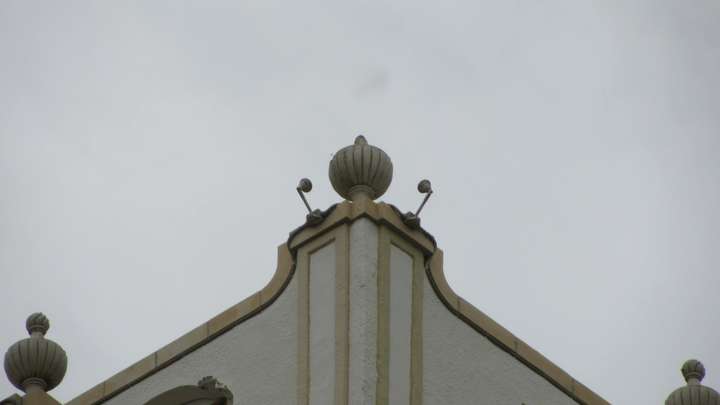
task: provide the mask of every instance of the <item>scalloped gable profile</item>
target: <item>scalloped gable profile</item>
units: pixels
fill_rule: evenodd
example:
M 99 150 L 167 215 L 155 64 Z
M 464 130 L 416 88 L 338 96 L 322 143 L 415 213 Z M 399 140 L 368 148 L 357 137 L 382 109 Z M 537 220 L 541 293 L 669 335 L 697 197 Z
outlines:
M 330 163 L 329 174 L 333 187 L 345 200 L 323 212 L 311 211 L 305 224 L 292 232 L 286 243 L 278 247 L 278 268 L 266 287 L 69 402 L 73 405 L 110 404 L 140 404 L 174 388 L 190 384 L 209 374 L 224 382 L 232 392 L 237 404 L 349 405 L 354 403 L 431 405 L 438 404 L 605 404 L 609 403 L 455 293 L 448 284 L 443 271 L 443 253 L 431 235 L 419 226 L 419 220 L 384 202 L 375 202 L 391 184 L 393 166 L 388 155 L 359 136 L 354 144 L 340 150 Z

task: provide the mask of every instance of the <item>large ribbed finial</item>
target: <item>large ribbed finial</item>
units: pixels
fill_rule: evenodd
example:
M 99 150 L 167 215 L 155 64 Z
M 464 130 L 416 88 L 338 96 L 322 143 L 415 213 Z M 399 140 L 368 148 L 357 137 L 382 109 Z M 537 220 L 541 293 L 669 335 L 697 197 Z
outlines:
M 687 383 L 687 385 L 679 388 L 672 392 L 665 401 L 665 405 L 715 405 L 720 404 L 720 395 L 716 391 L 709 387 L 700 384 L 705 375 L 705 369 L 702 363 L 694 358 L 685 362 L 681 368 L 681 372 Z
M 56 387 L 63 380 L 67 367 L 67 357 L 62 347 L 53 341 L 44 337 L 50 326 L 48 318 L 41 313 L 34 313 L 27 318 L 26 327 L 30 337 L 17 342 L 9 348 L 5 355 L 4 366 L 9 381 L 16 387 L 25 392 L 35 389 L 36 390 L 48 391 Z
M 345 199 L 353 201 L 363 198 L 376 199 L 383 195 L 387 190 L 392 180 L 393 166 L 389 157 L 382 149 L 368 144 L 364 136 L 360 135 L 355 140 L 354 144 L 343 148 L 335 154 L 329 165 L 329 177 L 334 189 Z

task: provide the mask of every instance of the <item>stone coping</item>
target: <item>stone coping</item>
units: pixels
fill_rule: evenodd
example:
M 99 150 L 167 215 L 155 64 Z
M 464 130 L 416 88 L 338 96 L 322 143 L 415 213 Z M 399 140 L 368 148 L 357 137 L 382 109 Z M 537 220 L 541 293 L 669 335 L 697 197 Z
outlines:
M 378 223 L 386 224 L 401 234 L 422 249 L 426 256 L 430 256 L 436 248 L 434 241 L 419 229 L 411 229 L 405 225 L 393 206 L 382 202 L 378 203 L 367 199 L 353 202 L 345 201 L 337 205 L 322 223 L 314 227 L 305 225 L 293 234 L 288 242 L 289 248 L 294 252 L 299 247 L 320 234 L 341 224 L 351 222 L 361 217 L 367 217 Z
M 292 234 L 287 243 L 279 246 L 277 270 L 268 284 L 261 290 L 120 372 L 102 382 L 70 401 L 66 405 L 92 405 L 101 403 L 117 395 L 147 377 L 164 368 L 238 324 L 262 311 L 280 295 L 292 278 L 295 268 L 295 254 L 298 248 L 319 236 L 336 227 L 363 217 L 369 218 L 375 222 L 390 227 L 422 250 L 429 262 L 426 273 L 434 290 L 448 309 L 473 328 L 542 376 L 579 403 L 587 405 L 603 405 L 609 403 L 579 382 L 482 312 L 456 294 L 448 284 L 443 271 L 443 254 L 426 232 L 406 227 L 392 205 L 365 200 L 351 202 L 345 201 L 337 205 L 322 223 L 316 226 L 305 225 Z
M 7 398 L 0 401 L 0 405 L 61 405 L 58 401 L 49 394 L 45 392 L 41 391 L 34 391 L 29 393 L 28 393 L 21 397 L 20 395 L 14 394 Z

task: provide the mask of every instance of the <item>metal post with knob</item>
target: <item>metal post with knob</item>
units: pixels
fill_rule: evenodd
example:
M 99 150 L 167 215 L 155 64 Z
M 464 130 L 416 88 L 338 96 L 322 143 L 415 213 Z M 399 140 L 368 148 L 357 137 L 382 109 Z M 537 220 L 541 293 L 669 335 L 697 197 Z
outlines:
M 301 199 L 306 207 L 308 211 L 306 218 L 306 223 L 312 226 L 316 225 L 322 222 L 324 218 L 321 210 L 317 209 L 313 210 L 309 204 L 305 196 L 305 193 L 309 193 L 312 189 L 312 182 L 307 178 L 302 178 L 299 182 L 296 190 Z
M 403 215 L 403 223 L 407 226 L 413 229 L 420 229 L 420 220 L 419 215 L 426 204 L 430 197 L 433 193 L 431 182 L 426 179 L 422 179 L 418 184 L 417 188 L 420 193 L 426 195 L 418 208 L 415 213 L 409 212 Z

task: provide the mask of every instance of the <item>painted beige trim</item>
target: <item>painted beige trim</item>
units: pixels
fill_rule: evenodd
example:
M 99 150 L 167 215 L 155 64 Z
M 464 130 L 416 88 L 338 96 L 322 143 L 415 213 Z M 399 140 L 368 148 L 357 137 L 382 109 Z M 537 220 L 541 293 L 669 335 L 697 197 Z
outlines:
M 413 302 L 412 317 L 411 364 L 411 404 L 416 405 L 422 405 L 424 376 L 423 375 L 423 324 L 424 292 L 425 262 L 420 252 L 414 249 L 413 262 L 413 293 L 412 304 Z
M 335 364 L 336 368 L 334 402 L 338 405 L 347 405 L 348 401 L 349 321 L 349 229 L 348 225 L 342 225 L 326 233 L 321 235 L 299 248 L 297 255 L 297 267 L 296 271 L 299 285 L 298 302 L 298 377 L 297 381 L 298 395 L 298 405 L 309 405 L 310 375 L 309 349 L 310 327 L 309 267 L 310 261 L 310 256 L 315 252 L 330 244 L 335 244 L 336 271 L 335 312 Z
M 534 370 L 578 402 L 589 405 L 603 405 L 609 403 L 569 375 L 479 310 L 458 296 L 448 284 L 443 271 L 443 254 L 426 235 L 420 231 L 407 228 L 394 210 L 387 204 L 366 200 L 355 202 L 344 201 L 317 227 L 306 227 L 293 237 L 289 242 L 278 247 L 278 267 L 270 282 L 262 290 L 177 339 L 129 368 L 102 382 L 70 401 L 66 405 L 92 405 L 102 403 L 210 341 L 227 330 L 258 313 L 275 300 L 292 278 L 294 270 L 293 252 L 306 243 L 343 224 L 348 224 L 361 217 L 366 217 L 395 231 L 408 242 L 420 248 L 423 254 L 429 258 L 426 273 L 436 293 L 451 312 Z
M 350 350 L 349 333 L 350 301 L 350 261 L 349 252 L 350 248 L 349 235 L 350 230 L 348 225 L 344 225 L 337 236 L 336 243 L 336 267 L 337 271 L 336 278 L 336 369 L 337 373 L 336 378 L 336 384 L 335 403 L 338 405 L 347 405 L 349 400 L 349 364 Z
M 423 355 L 422 339 L 423 335 L 422 323 L 423 315 L 423 298 L 425 266 L 422 252 L 386 226 L 380 226 L 379 232 L 378 271 L 377 277 L 378 285 L 378 315 L 377 370 L 378 377 L 376 389 L 376 404 L 381 405 L 389 405 L 389 337 L 390 329 L 389 322 L 390 300 L 390 264 L 391 248 L 395 246 L 412 258 L 412 263 L 411 348 L 411 354 L 409 375 L 410 381 L 410 405 L 422 405 L 423 371 L 422 361 Z
M 309 359 L 310 345 L 310 320 L 309 297 L 310 279 L 308 270 L 309 266 L 309 254 L 301 255 L 298 258 L 297 268 L 301 270 L 298 273 L 298 288 L 297 321 L 298 329 L 297 334 L 298 338 L 297 355 L 298 372 L 297 379 L 297 405 L 309 405 L 310 365 Z M 323 245 L 329 243 L 327 240 Z
M 227 330 L 260 312 L 277 298 L 291 279 L 294 269 L 292 256 L 286 244 L 278 246 L 278 263 L 276 272 L 268 284 L 257 293 L 224 311 L 218 315 L 141 360 L 88 390 L 70 401 L 65 405 L 92 405 L 101 403 L 115 396 L 145 378 L 166 367 L 181 358 L 188 353 L 209 342 Z
M 541 354 L 493 320 L 481 311 L 457 295 L 448 284 L 443 269 L 443 253 L 441 249 L 437 249 L 429 261 L 427 273 L 434 290 L 449 310 L 479 332 L 542 376 L 547 380 L 578 402 L 585 405 L 609 405 L 609 403 L 591 390 L 574 379 L 568 374 Z
M 41 391 L 31 391 L 22 397 L 21 401 L 22 405 L 62 405 L 58 401 L 49 394 L 45 392 Z
M 422 405 L 423 371 L 422 361 L 423 357 L 423 323 L 422 325 L 424 304 L 423 300 L 425 267 L 425 261 L 423 255 L 418 249 L 414 248 L 406 241 L 402 239 L 392 232 L 390 242 L 412 257 L 413 261 L 412 293 L 411 348 L 411 367 L 410 372 L 411 392 L 410 405 Z

